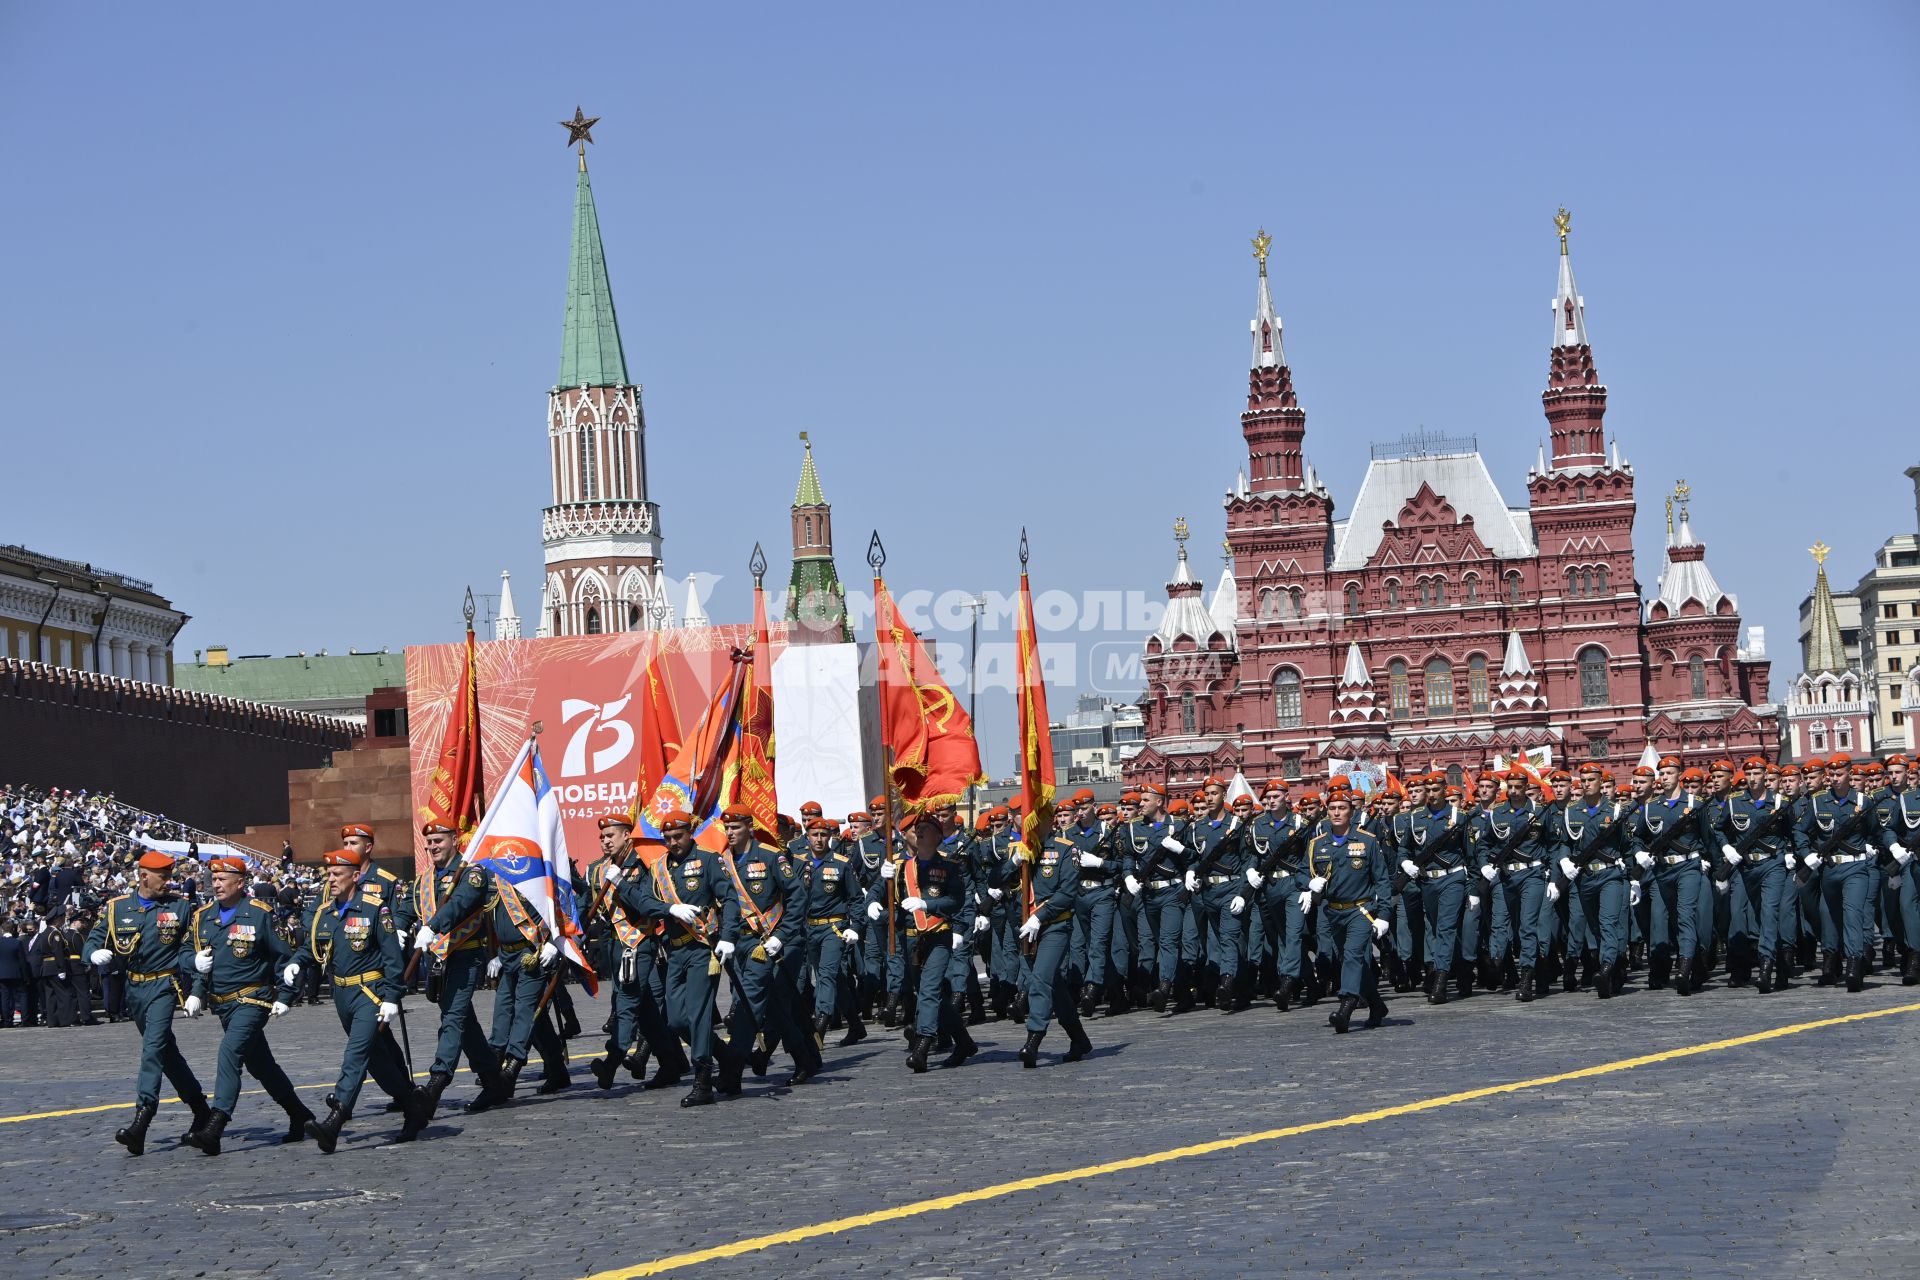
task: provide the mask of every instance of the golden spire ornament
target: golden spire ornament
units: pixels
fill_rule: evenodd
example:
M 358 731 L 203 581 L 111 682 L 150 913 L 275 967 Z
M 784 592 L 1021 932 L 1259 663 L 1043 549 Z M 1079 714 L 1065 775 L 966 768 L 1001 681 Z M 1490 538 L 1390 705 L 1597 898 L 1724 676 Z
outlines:
M 1831 553 L 1831 548 L 1820 539 L 1814 546 L 1808 549 L 1810 554 L 1815 560 L 1818 567 L 1823 570 L 1825 561 Z
M 1554 221 L 1557 228 L 1560 244 L 1560 251 L 1563 256 L 1567 253 L 1567 241 L 1570 228 L 1571 216 L 1565 207 L 1561 206 L 1554 217 Z
M 1272 238 L 1262 227 L 1251 241 L 1253 248 L 1253 253 L 1259 263 L 1259 275 L 1266 276 L 1267 262 Z

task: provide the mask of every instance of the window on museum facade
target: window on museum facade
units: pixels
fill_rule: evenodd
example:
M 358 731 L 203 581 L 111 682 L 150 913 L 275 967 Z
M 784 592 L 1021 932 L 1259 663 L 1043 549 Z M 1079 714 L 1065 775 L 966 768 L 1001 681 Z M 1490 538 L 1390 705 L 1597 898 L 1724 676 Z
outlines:
M 1423 682 L 1423 701 L 1428 715 L 1452 715 L 1455 708 L 1455 688 L 1451 664 L 1442 658 L 1434 658 L 1426 664 Z
M 1513 605 L 1518 605 L 1522 603 L 1522 583 L 1521 576 L 1517 573 L 1509 573 L 1506 577 L 1508 601 Z
M 1391 715 L 1393 719 L 1403 720 L 1410 718 L 1410 693 L 1409 670 L 1406 662 L 1395 658 L 1388 666 Z
M 1386 600 L 1389 608 L 1398 608 L 1400 604 L 1400 590 L 1398 581 L 1391 580 L 1386 583 Z
M 1345 587 L 1345 612 L 1348 617 L 1357 617 L 1361 611 L 1361 590 L 1358 584 L 1350 583 Z
M 1701 700 L 1707 696 L 1707 685 L 1704 658 L 1696 654 L 1689 659 L 1690 697 Z
M 1850 749 L 1852 745 L 1851 736 L 1851 724 L 1844 722 L 1835 727 L 1835 740 L 1836 748 L 1843 751 Z
M 1276 726 L 1282 728 L 1299 728 L 1302 722 L 1302 686 L 1299 672 L 1291 668 L 1281 668 L 1274 675 L 1274 685 Z
M 1577 658 L 1582 705 L 1590 707 L 1605 706 L 1610 703 L 1610 685 L 1607 655 L 1599 646 L 1590 646 L 1581 650 Z
M 1305 617 L 1304 602 L 1304 591 L 1298 587 L 1292 587 L 1288 592 L 1292 617 L 1297 619 Z
M 579 429 L 579 461 L 581 496 L 583 500 L 592 500 L 596 495 L 596 459 L 593 427 L 584 426 Z
M 1183 693 L 1181 697 L 1181 716 L 1182 732 L 1190 735 L 1197 732 L 1197 712 L 1196 699 L 1192 693 Z
M 1433 583 L 1434 604 L 1441 607 L 1447 603 L 1447 584 L 1444 578 L 1436 578 Z
M 598 608 L 589 607 L 586 612 L 585 619 L 585 634 L 592 635 L 597 635 L 602 633 L 601 617 Z
M 1610 594 L 1609 575 L 1609 568 L 1605 565 L 1599 565 L 1595 571 L 1595 590 L 1600 595 L 1605 596 Z
M 1282 758 L 1281 769 L 1282 777 L 1290 781 L 1298 781 L 1302 775 L 1302 770 L 1300 757 L 1296 755 L 1289 755 Z
M 1490 710 L 1489 697 L 1489 675 L 1488 660 L 1485 655 L 1475 654 L 1469 660 L 1469 691 L 1470 711 L 1475 714 L 1484 714 Z
M 1463 578 L 1463 586 L 1466 604 L 1473 605 L 1479 603 L 1479 580 L 1478 575 L 1469 573 Z

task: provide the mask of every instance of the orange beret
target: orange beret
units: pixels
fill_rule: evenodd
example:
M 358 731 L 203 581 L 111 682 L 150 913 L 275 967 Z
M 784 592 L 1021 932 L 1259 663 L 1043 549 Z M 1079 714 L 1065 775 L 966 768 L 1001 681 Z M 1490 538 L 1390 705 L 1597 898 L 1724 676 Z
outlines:
M 627 811 L 619 810 L 607 814 L 601 817 L 598 822 L 599 829 L 603 831 L 616 826 L 631 830 L 635 824 L 633 818 Z
M 1336 792 L 1346 792 L 1352 789 L 1350 779 L 1345 775 L 1337 775 L 1328 780 L 1326 789 L 1329 794 Z
M 818 801 L 807 801 L 801 805 L 800 812 L 803 817 L 820 815 L 824 813 L 823 807 Z
M 818 832 L 832 833 L 835 829 L 834 824 L 823 817 L 818 817 L 807 821 L 806 828 L 809 835 Z
M 1091 803 L 1096 799 L 1091 789 L 1085 788 L 1080 788 L 1071 795 L 1069 803 L 1076 805 Z
M 1252 808 L 1256 806 L 1256 801 L 1251 795 L 1242 795 L 1234 799 L 1231 803 L 1231 807 L 1238 809 L 1241 808 Z
M 148 850 L 141 855 L 136 865 L 143 869 L 159 872 L 170 871 L 176 863 L 174 856 L 157 850 Z
M 869 809 L 881 809 L 886 807 L 886 801 L 884 797 L 876 795 L 869 800 Z
M 1206 776 L 1203 786 L 1207 787 L 1218 786 L 1225 787 L 1229 785 L 1229 780 L 1217 774 Z
M 1730 761 L 1722 759 L 1713 761 L 1710 767 L 1712 771 L 1731 773 L 1735 771 L 1735 765 Z
M 1116 805 L 1112 803 L 1104 803 L 1099 805 L 1096 812 L 1101 815 L 1117 815 L 1118 809 Z
M 1139 792 L 1130 789 L 1123 792 L 1120 797 L 1121 803 L 1137 803 L 1140 798 Z
M 1852 761 L 1849 754 L 1839 753 L 1827 758 L 1826 767 L 1830 769 L 1851 767 Z
M 362 823 L 351 823 L 342 826 L 339 837 L 343 840 L 356 836 L 371 840 L 375 838 L 373 830 L 370 825 Z
M 1308 790 L 1302 794 L 1301 798 L 1302 804 L 1309 804 L 1318 803 L 1321 799 L 1320 792 L 1313 790 Z
M 457 829 L 447 824 L 437 821 L 429 821 L 422 824 L 421 833 L 424 836 L 436 834 L 457 834 Z
M 1168 788 L 1163 784 L 1155 782 L 1150 782 L 1142 785 L 1141 790 L 1143 794 L 1149 794 L 1164 798 L 1168 793 Z
M 1179 798 L 1172 801 L 1168 807 L 1169 811 L 1173 813 L 1185 813 L 1191 811 L 1191 805 L 1185 798 Z
M 360 854 L 355 851 L 344 849 L 339 849 L 325 853 L 322 860 L 325 866 L 332 867 L 359 867 L 362 863 Z
M 1698 767 L 1689 767 L 1682 771 L 1682 778 L 1689 780 L 1705 780 L 1707 773 Z
M 1751 755 L 1745 758 L 1743 764 L 1745 768 L 1762 769 L 1768 767 L 1769 763 L 1765 758 L 1759 755 Z
M 657 828 L 663 832 L 668 828 L 674 826 L 691 827 L 693 822 L 693 816 L 685 809 L 675 808 L 661 814 L 657 822 Z
M 1896 753 L 1888 757 L 1884 764 L 1888 767 L 1897 766 L 1907 766 L 1911 763 L 1906 755 L 1900 753 Z
M 1681 767 L 1682 763 L 1681 758 L 1675 755 L 1664 755 L 1660 757 L 1658 764 L 1660 768 L 1672 767 L 1677 768 Z
M 1632 772 L 1632 776 L 1637 777 L 1654 777 L 1655 771 L 1651 766 L 1639 765 L 1634 768 Z
M 248 869 L 245 859 L 241 857 L 223 856 L 210 859 L 209 866 L 211 871 L 242 875 L 247 875 Z
M 1797 777 L 1801 775 L 1802 770 L 1798 765 L 1790 763 L 1781 767 L 1779 772 L 1782 777 L 1792 776 Z
M 856 810 L 849 813 L 846 820 L 849 824 L 858 821 L 866 821 L 870 819 L 870 815 L 864 810 Z
M 751 822 L 755 819 L 752 809 L 744 804 L 733 804 L 725 807 L 721 814 L 723 821 L 740 821 Z

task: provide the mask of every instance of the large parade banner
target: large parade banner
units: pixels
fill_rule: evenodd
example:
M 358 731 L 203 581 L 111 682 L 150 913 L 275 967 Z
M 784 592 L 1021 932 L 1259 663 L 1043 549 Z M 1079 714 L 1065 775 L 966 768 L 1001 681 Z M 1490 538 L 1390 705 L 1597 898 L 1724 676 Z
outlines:
M 490 791 L 501 783 L 535 722 L 542 722 L 541 749 L 564 822 L 567 847 L 575 863 L 583 866 L 599 854 L 597 819 L 611 811 L 632 806 L 637 783 L 641 733 L 648 700 L 643 677 L 656 660 L 667 675 L 666 687 L 687 732 L 730 669 L 732 650 L 752 643 L 751 627 L 734 625 L 579 637 L 481 642 L 476 646 L 485 778 Z M 465 671 L 464 641 L 406 650 L 411 786 L 415 813 L 427 805 L 432 774 Z M 772 644 L 776 656 L 785 645 L 777 631 Z

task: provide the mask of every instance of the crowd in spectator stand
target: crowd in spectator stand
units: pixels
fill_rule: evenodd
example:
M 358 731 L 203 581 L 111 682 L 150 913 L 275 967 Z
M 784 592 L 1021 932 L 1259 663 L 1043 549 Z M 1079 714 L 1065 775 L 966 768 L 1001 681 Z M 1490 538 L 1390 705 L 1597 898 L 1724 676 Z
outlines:
M 133 863 L 152 840 L 194 842 L 197 833 L 168 818 L 134 809 L 106 793 L 0 785 L 0 1027 L 93 1025 L 126 1018 L 124 962 L 117 956 L 107 965 L 94 966 L 84 959 L 86 937 L 108 899 L 133 890 Z M 277 922 L 284 930 L 321 888 L 319 869 L 295 867 L 286 855 L 276 867 L 258 863 L 254 896 L 273 903 Z M 173 886 L 192 906 L 207 899 L 210 889 L 196 846 L 179 863 Z

